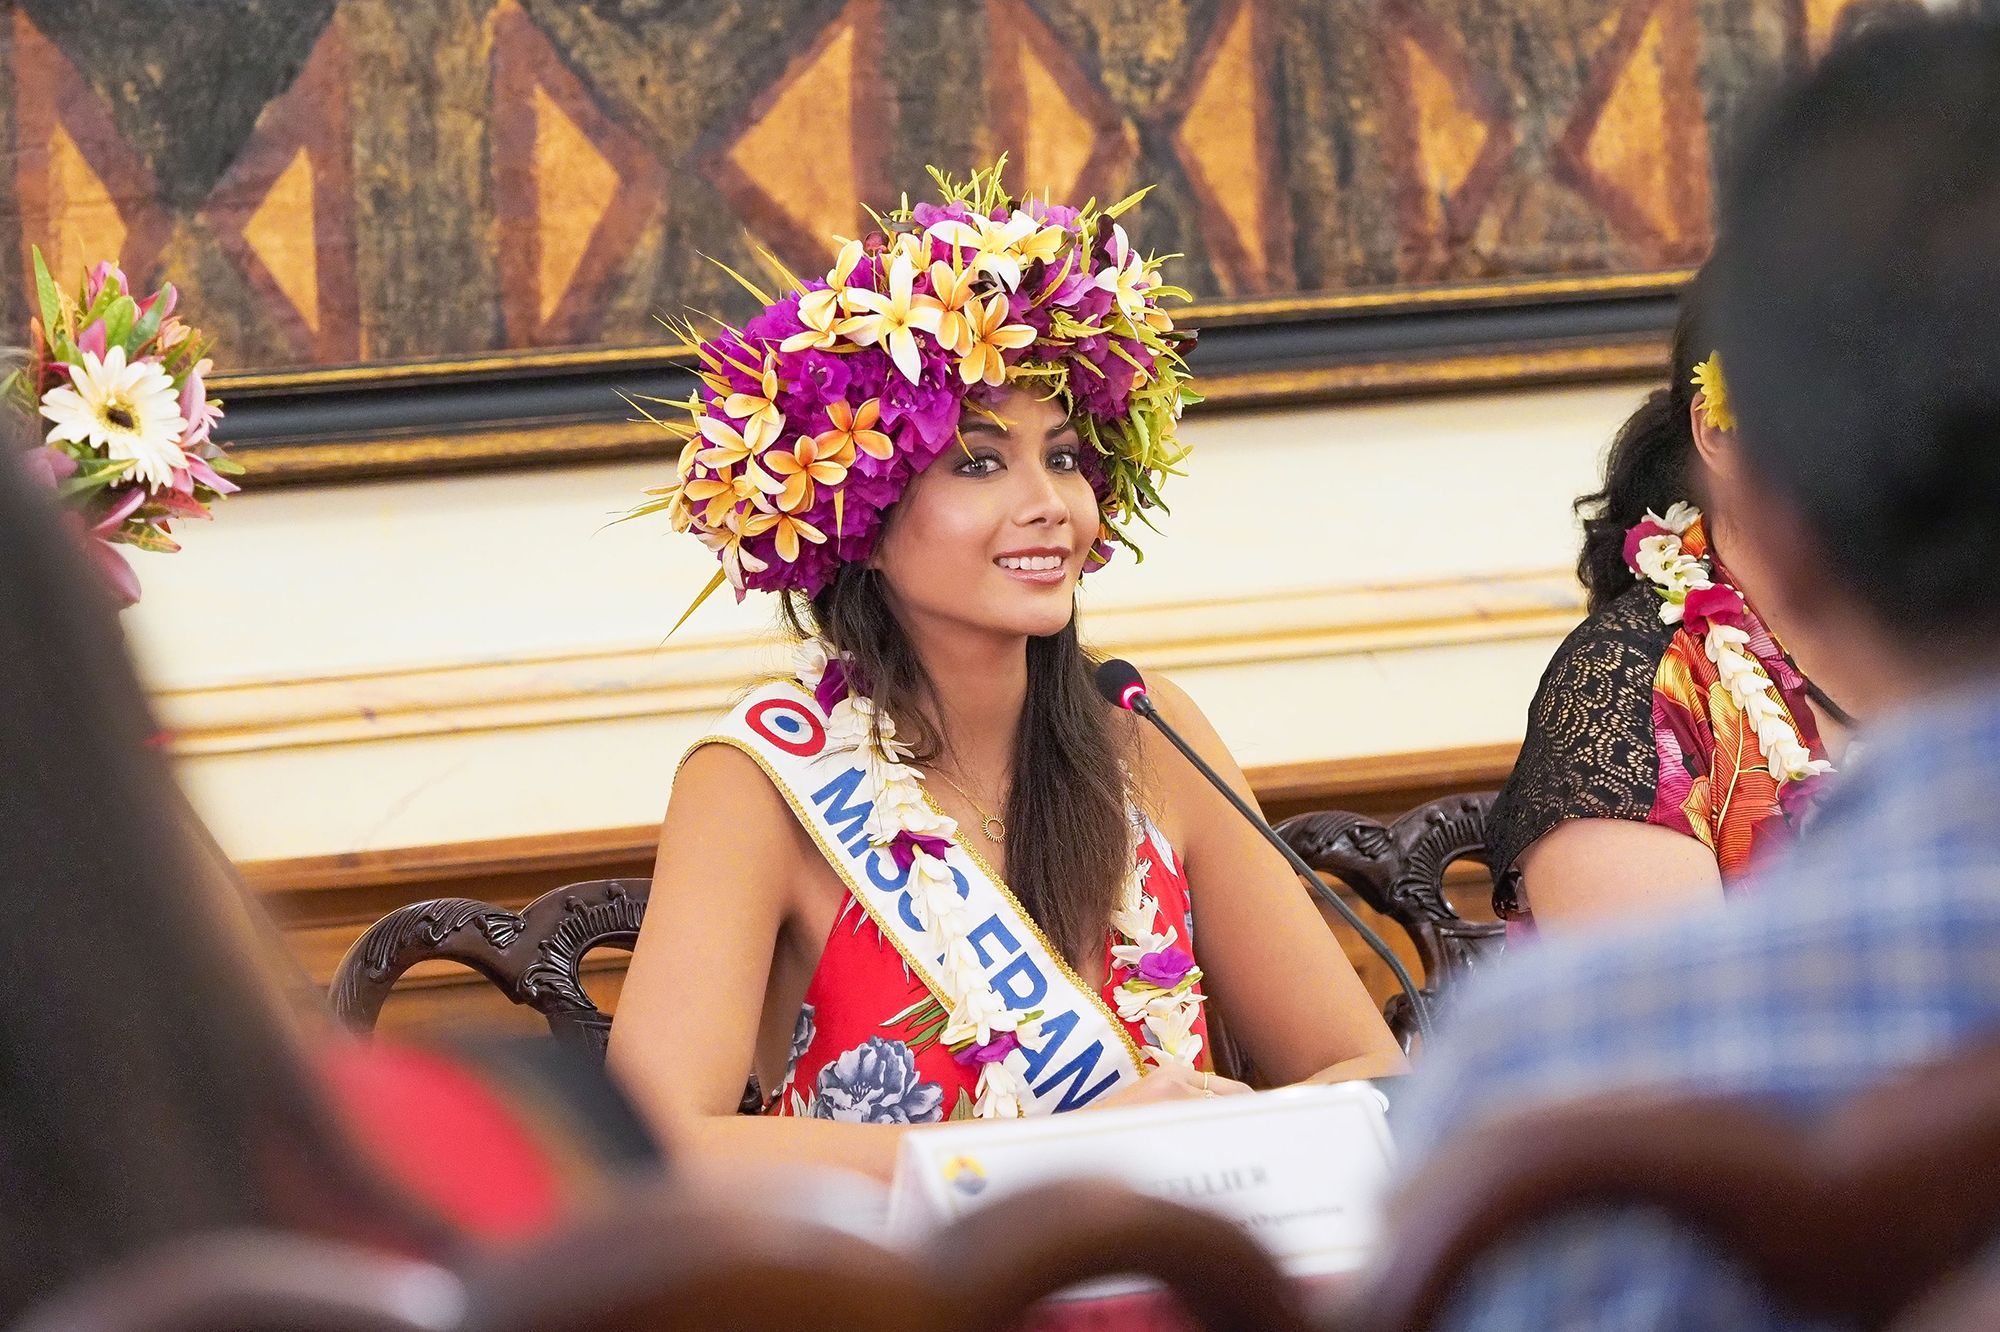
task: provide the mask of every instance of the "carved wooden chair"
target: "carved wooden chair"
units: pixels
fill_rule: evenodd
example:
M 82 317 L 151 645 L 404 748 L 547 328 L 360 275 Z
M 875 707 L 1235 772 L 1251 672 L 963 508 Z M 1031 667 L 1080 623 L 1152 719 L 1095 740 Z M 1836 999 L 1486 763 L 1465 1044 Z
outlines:
M 1783 1120 L 1749 1099 L 1687 1093 L 1623 1091 L 1540 1108 L 1465 1134 L 1442 1150 L 1397 1201 L 1379 1269 L 1356 1286 L 1330 1331 L 1422 1332 L 1446 1314 L 1463 1278 L 1485 1255 L 1551 1221 L 1601 1207 L 1644 1207 L 1731 1258 L 1781 1306 L 1842 1326 L 1896 1328 L 1898 1332 L 1963 1332 L 2000 1325 L 1993 1244 L 2000 1236 L 2000 1041 L 1990 1041 L 1887 1078 L 1809 1126 Z
M 1447 796 L 1415 808 L 1388 825 L 1344 810 L 1301 814 L 1277 824 L 1277 831 L 1310 866 L 1343 882 L 1372 909 L 1394 921 L 1414 942 L 1423 970 L 1422 991 L 1434 1006 L 1439 994 L 1500 952 L 1505 928 L 1499 922 L 1466 919 L 1453 907 L 1445 886 L 1446 871 L 1461 860 L 1487 864 L 1487 823 L 1496 796 L 1492 793 Z M 1395 994 L 1385 1003 L 1384 1016 L 1407 1051 L 1415 1035 L 1414 1017 L 1403 994 Z
M 484 902 L 460 898 L 428 900 L 397 909 L 369 928 L 350 949 L 335 971 L 329 997 L 338 1018 L 357 1031 L 371 1031 L 395 983 L 416 963 L 439 960 L 457 963 L 480 972 L 515 1002 L 541 1012 L 555 1038 L 603 1056 L 611 1019 L 600 1011 L 582 986 L 581 969 L 585 955 L 600 947 L 631 949 L 636 940 L 651 885 L 645 879 L 609 879 L 575 883 L 546 892 L 517 913 Z

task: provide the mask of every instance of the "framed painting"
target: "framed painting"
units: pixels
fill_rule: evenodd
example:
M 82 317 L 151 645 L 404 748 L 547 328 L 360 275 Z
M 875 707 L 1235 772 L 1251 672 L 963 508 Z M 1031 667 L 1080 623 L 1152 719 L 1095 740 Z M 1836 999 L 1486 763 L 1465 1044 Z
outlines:
M 38 245 L 64 280 L 95 259 L 117 255 L 137 283 L 171 279 L 222 350 L 227 441 L 261 484 L 661 453 L 665 441 L 630 416 L 617 391 L 683 395 L 693 381 L 661 315 L 744 316 L 744 296 L 711 258 L 747 270 L 764 247 L 801 272 L 826 265 L 829 235 L 861 235 L 863 207 L 926 192 L 928 163 L 959 172 L 1006 152 L 1015 187 L 1060 198 L 1115 197 L 1154 181 L 1128 228 L 1197 299 L 1183 321 L 1203 330 L 1192 360 L 1213 410 L 1256 403 L 1658 374 L 1677 289 L 1708 249 L 1713 173 L 1746 100 L 1882 0 L 441 0 L 12 0 L 0 31 L 0 140 L 13 154 L 0 179 L 0 252 L 17 258 L 0 290 L 0 321 L 26 329 L 28 251 Z

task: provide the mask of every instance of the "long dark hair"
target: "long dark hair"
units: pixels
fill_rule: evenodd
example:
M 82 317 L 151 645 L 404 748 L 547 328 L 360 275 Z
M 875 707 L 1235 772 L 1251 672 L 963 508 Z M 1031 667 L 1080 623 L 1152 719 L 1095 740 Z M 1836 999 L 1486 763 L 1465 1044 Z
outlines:
M 436 1233 L 403 1210 L 348 1151 L 312 1083 L 280 988 L 253 963 L 260 917 L 207 845 L 171 778 L 145 697 L 128 660 L 107 589 L 62 515 L 19 466 L 26 428 L 8 413 L 0 429 L 0 907 L 0 1325 L 68 1282 L 154 1243 L 208 1227 L 264 1224 L 426 1248 Z
M 1623 558 L 1624 535 L 1651 510 L 1659 514 L 1678 500 L 1699 501 L 1691 412 L 1694 369 L 1711 354 L 1702 306 L 1699 276 L 1682 293 L 1673 340 L 1669 383 L 1653 391 L 1621 427 L 1606 456 L 1602 488 L 1576 499 L 1574 508 L 1583 522 L 1584 536 L 1576 571 L 1587 592 L 1588 608 L 1593 614 L 1633 586 L 1633 577 Z
M 1091 677 L 1096 663 L 1081 645 L 1074 616 L 1059 633 L 1027 640 L 1027 697 L 1015 736 L 1011 787 L 1006 806 L 1007 880 L 1029 914 L 1072 965 L 1100 951 L 1111 911 L 1130 862 L 1127 779 L 1134 733 L 1097 694 Z M 946 744 L 936 728 L 934 688 L 911 641 L 894 614 L 881 573 L 857 562 L 842 566 L 828 586 L 811 599 L 788 593 L 783 609 L 788 625 L 801 636 L 816 632 L 844 656 L 874 702 L 896 722 L 898 737 L 915 745 L 919 761 L 933 761 Z

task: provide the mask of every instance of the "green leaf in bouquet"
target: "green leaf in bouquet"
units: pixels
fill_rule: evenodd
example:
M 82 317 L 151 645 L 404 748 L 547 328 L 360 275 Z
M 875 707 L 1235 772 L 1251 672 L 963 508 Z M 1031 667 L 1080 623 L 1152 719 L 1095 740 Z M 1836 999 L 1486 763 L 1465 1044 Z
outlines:
M 173 302 L 166 298 L 173 291 L 172 284 L 163 284 L 161 292 L 152 302 L 150 309 L 138 317 L 131 330 L 130 349 L 135 352 L 142 348 L 156 336 L 170 306 Z
M 948 1116 L 948 1121 L 958 1121 L 971 1120 L 976 1117 L 976 1104 L 973 1098 L 965 1089 L 960 1088 L 958 1098 Z
M 60 319 L 62 303 L 60 290 L 49 270 L 38 246 L 32 248 L 38 302 L 43 326 L 52 342 L 60 328 Z
M 142 550 L 155 553 L 176 553 L 182 548 L 159 528 L 145 523 L 126 522 L 119 530 L 114 539 Z
M 106 331 L 106 347 L 125 347 L 129 355 L 132 349 L 128 343 L 138 317 L 137 304 L 128 296 L 120 296 L 109 302 L 103 313 Z
M 77 459 L 77 470 L 59 484 L 59 493 L 67 497 L 93 494 L 116 482 L 135 465 L 134 461 L 92 457 Z
M 227 476 L 239 476 L 247 474 L 243 465 L 228 455 L 219 452 L 206 460 L 211 469 L 219 474 Z

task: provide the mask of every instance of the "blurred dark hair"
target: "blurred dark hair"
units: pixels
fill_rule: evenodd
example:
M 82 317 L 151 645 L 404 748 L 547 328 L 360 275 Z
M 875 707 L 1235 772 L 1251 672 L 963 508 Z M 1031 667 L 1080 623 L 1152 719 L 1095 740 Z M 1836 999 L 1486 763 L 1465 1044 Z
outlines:
M 1576 499 L 1574 508 L 1583 523 L 1584 539 L 1577 563 L 1577 575 L 1586 590 L 1588 610 L 1595 613 L 1635 584 L 1623 554 L 1624 535 L 1650 511 L 1661 513 L 1678 500 L 1702 500 L 1696 492 L 1695 444 L 1691 422 L 1694 370 L 1711 352 L 1703 309 L 1702 282 L 1698 275 L 1682 292 L 1672 345 L 1668 384 L 1653 390 L 1621 427 L 1607 452 L 1601 488 Z
M 1992 329 L 2000 282 L 2000 21 L 1963 15 L 1879 22 L 1838 45 L 1817 68 L 1783 88 L 1744 140 L 1725 178 L 1710 295 L 1746 464 L 1803 522 L 1832 581 L 1858 599 L 1886 628 L 1951 653 L 1989 654 L 2000 635 L 2000 338 Z
M 254 961 L 261 918 L 209 847 L 154 741 L 156 726 L 125 650 L 109 593 L 64 516 L 18 463 L 33 440 L 18 413 L 0 410 L 0 922 L 0 1323 L 9 1324 L 30 1304 L 101 1265 L 204 1227 L 263 1223 L 402 1245 L 426 1243 L 437 1233 L 411 1215 L 351 1155 L 315 1090 L 279 989 Z
M 1127 780 L 1132 733 L 1097 693 L 1092 678 L 1096 663 L 1082 648 L 1074 617 L 1060 633 L 1027 640 L 1027 694 L 1015 735 L 1012 777 L 1004 818 L 1007 830 L 1006 882 L 1029 914 L 1072 965 L 1079 965 L 1100 949 L 1119 890 L 1131 867 Z M 848 658 L 873 701 L 896 722 L 898 737 L 913 744 L 921 761 L 934 761 L 949 743 L 934 727 L 934 691 L 919 656 L 893 611 L 881 574 L 859 562 L 842 565 L 829 585 L 812 598 L 788 592 L 782 608 L 789 627 L 802 636 L 816 631 Z

